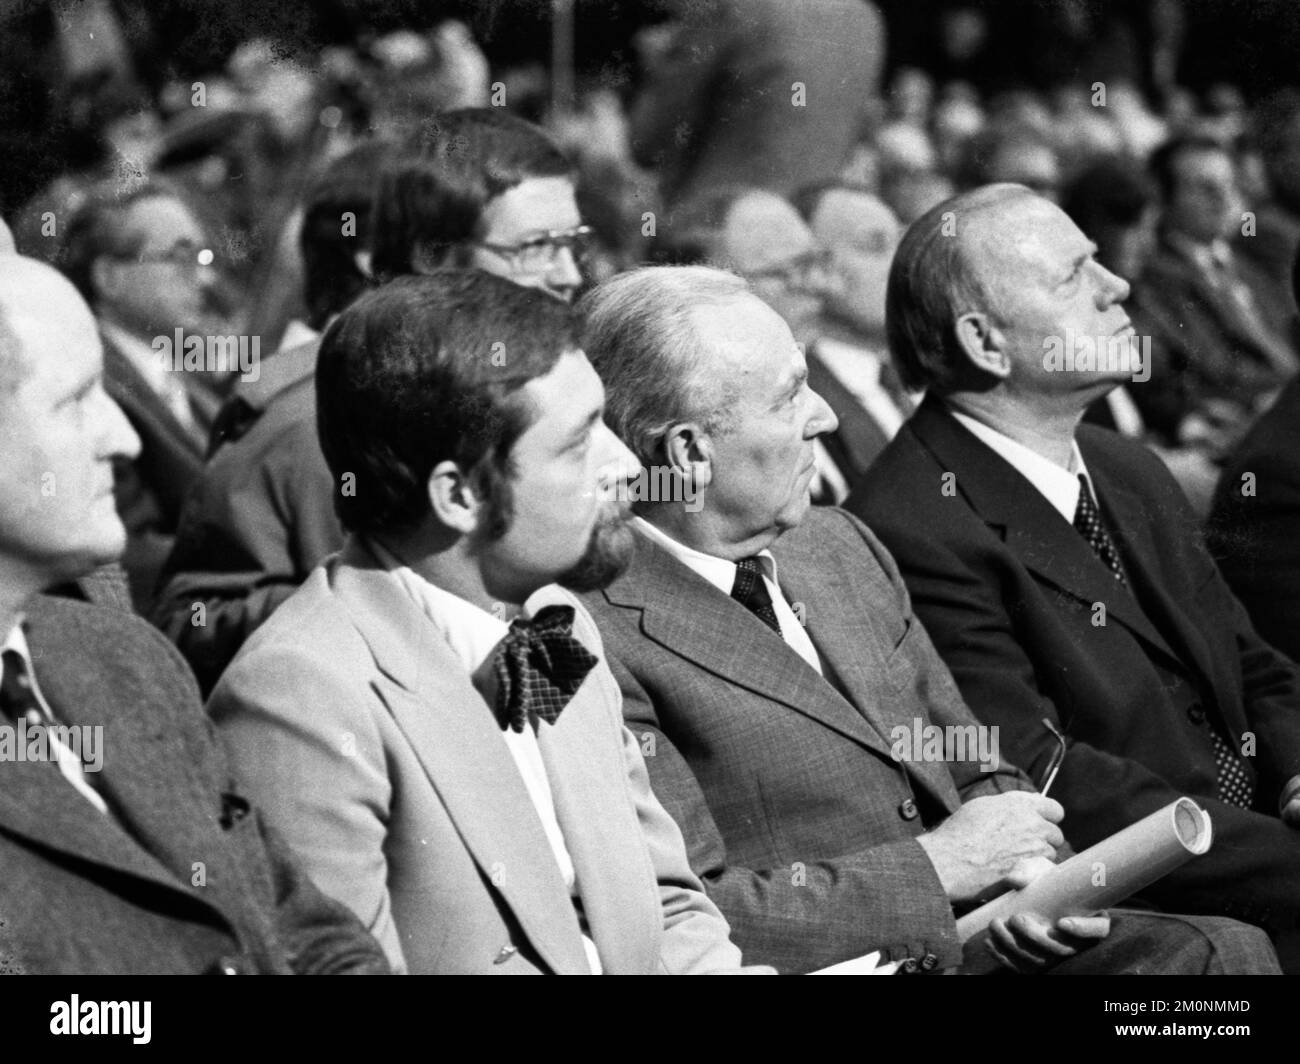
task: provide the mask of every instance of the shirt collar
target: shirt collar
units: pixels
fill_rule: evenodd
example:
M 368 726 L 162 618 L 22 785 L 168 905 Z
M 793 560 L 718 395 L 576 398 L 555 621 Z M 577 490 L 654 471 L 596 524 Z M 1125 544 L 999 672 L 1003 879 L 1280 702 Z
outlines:
M 948 407 L 954 418 L 1025 477 L 1069 523 L 1073 523 L 1078 504 L 1080 486 L 1078 475 L 1089 475 L 1076 442 L 1072 441 L 1071 468 L 1065 469 L 1015 440 L 963 413 Z
M 1195 264 L 1205 272 L 1210 273 L 1218 269 L 1226 269 L 1232 264 L 1233 258 L 1231 248 L 1225 240 L 1216 238 L 1207 245 L 1193 241 L 1184 234 L 1177 232 L 1169 232 L 1166 237 L 1170 245 L 1192 259 Z
M 666 550 L 689 568 L 725 594 L 730 595 L 735 582 L 737 566 L 735 562 L 709 555 L 681 543 L 638 515 L 632 519 L 633 527 Z M 763 567 L 765 577 L 778 587 L 776 561 L 769 550 L 764 549 L 756 555 Z

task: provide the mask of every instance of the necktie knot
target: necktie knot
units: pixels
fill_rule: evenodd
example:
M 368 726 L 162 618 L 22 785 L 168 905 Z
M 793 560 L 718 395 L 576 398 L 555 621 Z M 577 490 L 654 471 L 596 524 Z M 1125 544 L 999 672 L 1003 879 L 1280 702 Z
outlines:
M 500 728 L 522 732 L 527 723 L 536 731 L 539 718 L 553 724 L 598 660 L 573 634 L 574 610 L 568 606 L 547 606 L 529 620 L 515 619 L 497 651 L 493 666 L 497 687 L 494 709 Z
M 736 564 L 736 574 L 731 596 L 752 612 L 778 635 L 782 634 L 772 600 L 764 579 L 762 561 L 756 555 L 739 559 Z

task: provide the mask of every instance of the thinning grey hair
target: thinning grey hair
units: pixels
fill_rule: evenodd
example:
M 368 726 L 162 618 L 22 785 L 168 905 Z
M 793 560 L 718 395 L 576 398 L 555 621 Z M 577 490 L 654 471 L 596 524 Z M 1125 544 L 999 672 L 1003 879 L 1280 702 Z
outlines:
M 728 431 L 732 390 L 692 326 L 690 313 L 703 304 L 731 301 L 750 294 L 750 284 L 735 274 L 708 266 L 646 266 L 615 276 L 586 294 L 577 306 L 584 321 L 583 347 L 606 388 L 606 422 L 646 467 L 664 462 L 663 439 L 673 425 L 696 420 L 708 434 Z

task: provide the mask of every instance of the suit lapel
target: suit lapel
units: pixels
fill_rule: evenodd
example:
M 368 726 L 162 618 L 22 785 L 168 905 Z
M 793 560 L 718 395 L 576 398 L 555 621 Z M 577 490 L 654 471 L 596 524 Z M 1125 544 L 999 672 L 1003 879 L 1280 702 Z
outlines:
M 1158 540 L 1150 524 L 1147 507 L 1142 498 L 1136 495 L 1101 462 L 1085 454 L 1103 510 L 1126 563 L 1130 580 L 1161 631 L 1167 638 L 1177 660 L 1213 687 L 1215 682 L 1202 666 L 1214 658 L 1202 635 L 1168 591 L 1171 584 L 1165 580 L 1156 548 Z
M 779 561 L 781 582 L 791 597 L 806 603 L 837 603 L 834 609 L 808 609 L 806 629 L 824 664 L 842 684 L 848 701 L 869 725 L 875 741 L 867 744 L 878 752 L 893 759 L 891 734 L 900 726 L 910 735 L 915 727 L 916 702 L 899 697 L 884 666 L 893 648 L 870 621 L 879 604 L 871 602 L 863 580 L 844 579 L 827 560 L 788 554 L 779 539 L 772 551 Z M 901 762 L 900 767 L 938 797 L 951 803 L 953 796 L 952 780 L 947 764 L 920 759 Z
M 206 441 L 184 427 L 126 356 L 106 337 L 103 342 L 105 366 L 105 386 L 111 397 L 138 420 L 148 424 L 155 435 L 170 441 L 171 450 L 186 455 L 186 461 L 193 464 L 196 470 L 201 464 Z
M 580 689 L 554 726 L 542 724 L 539 741 L 551 784 L 557 816 L 575 869 L 577 883 L 592 940 L 597 943 L 605 971 L 639 973 L 652 970 L 656 959 L 650 948 L 658 941 L 662 916 L 658 900 L 647 895 L 647 886 L 654 882 L 654 872 L 648 863 L 640 827 L 634 816 L 623 815 L 624 805 L 611 799 L 626 792 L 626 774 L 621 760 L 610 760 L 609 722 L 598 717 L 608 709 L 590 682 Z
M 642 535 L 637 534 L 635 555 L 627 574 L 604 592 L 611 604 L 641 608 L 643 633 L 669 650 L 733 684 L 791 708 L 860 743 L 889 756 L 889 746 L 879 733 L 780 637 L 742 606 Z
M 407 739 L 486 880 L 500 893 L 543 960 L 557 973 L 587 971 L 575 908 L 533 804 L 491 711 L 451 649 L 405 590 L 355 543 L 346 547 L 336 584 L 381 671 L 373 684 Z
M 1041 580 L 1090 606 L 1104 602 L 1108 617 L 1120 621 L 1138 637 L 1177 663 L 1181 660 L 1129 592 L 1123 589 L 1084 539 L 1020 472 L 958 423 L 936 398 L 928 398 L 907 425 L 945 470 L 956 473 L 956 489 L 982 519 L 1003 537 L 1009 549 Z
M 113 812 L 106 818 L 73 788 L 51 763 L 4 766 L 0 819 L 28 837 L 54 849 L 182 891 L 210 906 L 215 903 L 192 892 L 187 885 L 193 860 L 212 848 L 210 831 L 218 810 L 203 803 L 197 778 L 188 769 L 191 758 L 180 739 L 153 710 L 156 702 L 149 691 L 112 686 L 113 705 L 103 707 L 107 685 L 93 665 L 83 660 L 84 647 L 67 646 L 61 632 L 45 622 L 38 609 L 30 613 L 27 633 L 37 680 L 60 724 L 102 726 L 103 769 L 93 781 Z M 179 771 L 159 771 L 159 765 L 177 767 Z M 87 707 L 99 707 L 103 712 L 87 713 Z

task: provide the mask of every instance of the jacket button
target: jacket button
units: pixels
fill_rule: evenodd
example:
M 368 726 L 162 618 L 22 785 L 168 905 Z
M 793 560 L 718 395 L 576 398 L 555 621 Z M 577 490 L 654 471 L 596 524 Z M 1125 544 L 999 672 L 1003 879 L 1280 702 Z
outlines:
M 1188 707 L 1187 712 L 1188 717 L 1194 724 L 1199 725 L 1205 722 L 1206 716 L 1204 707 L 1199 703 L 1194 703 Z
M 909 957 L 900 964 L 899 971 L 902 974 L 916 974 L 920 969 L 920 965 L 916 959 Z
M 920 966 L 923 971 L 928 972 L 932 971 L 938 966 L 938 960 L 937 956 L 931 953 L 926 953 L 920 962 Z
M 905 820 L 914 820 L 918 815 L 918 810 L 915 802 L 910 796 L 901 803 L 898 810 L 901 817 Z

